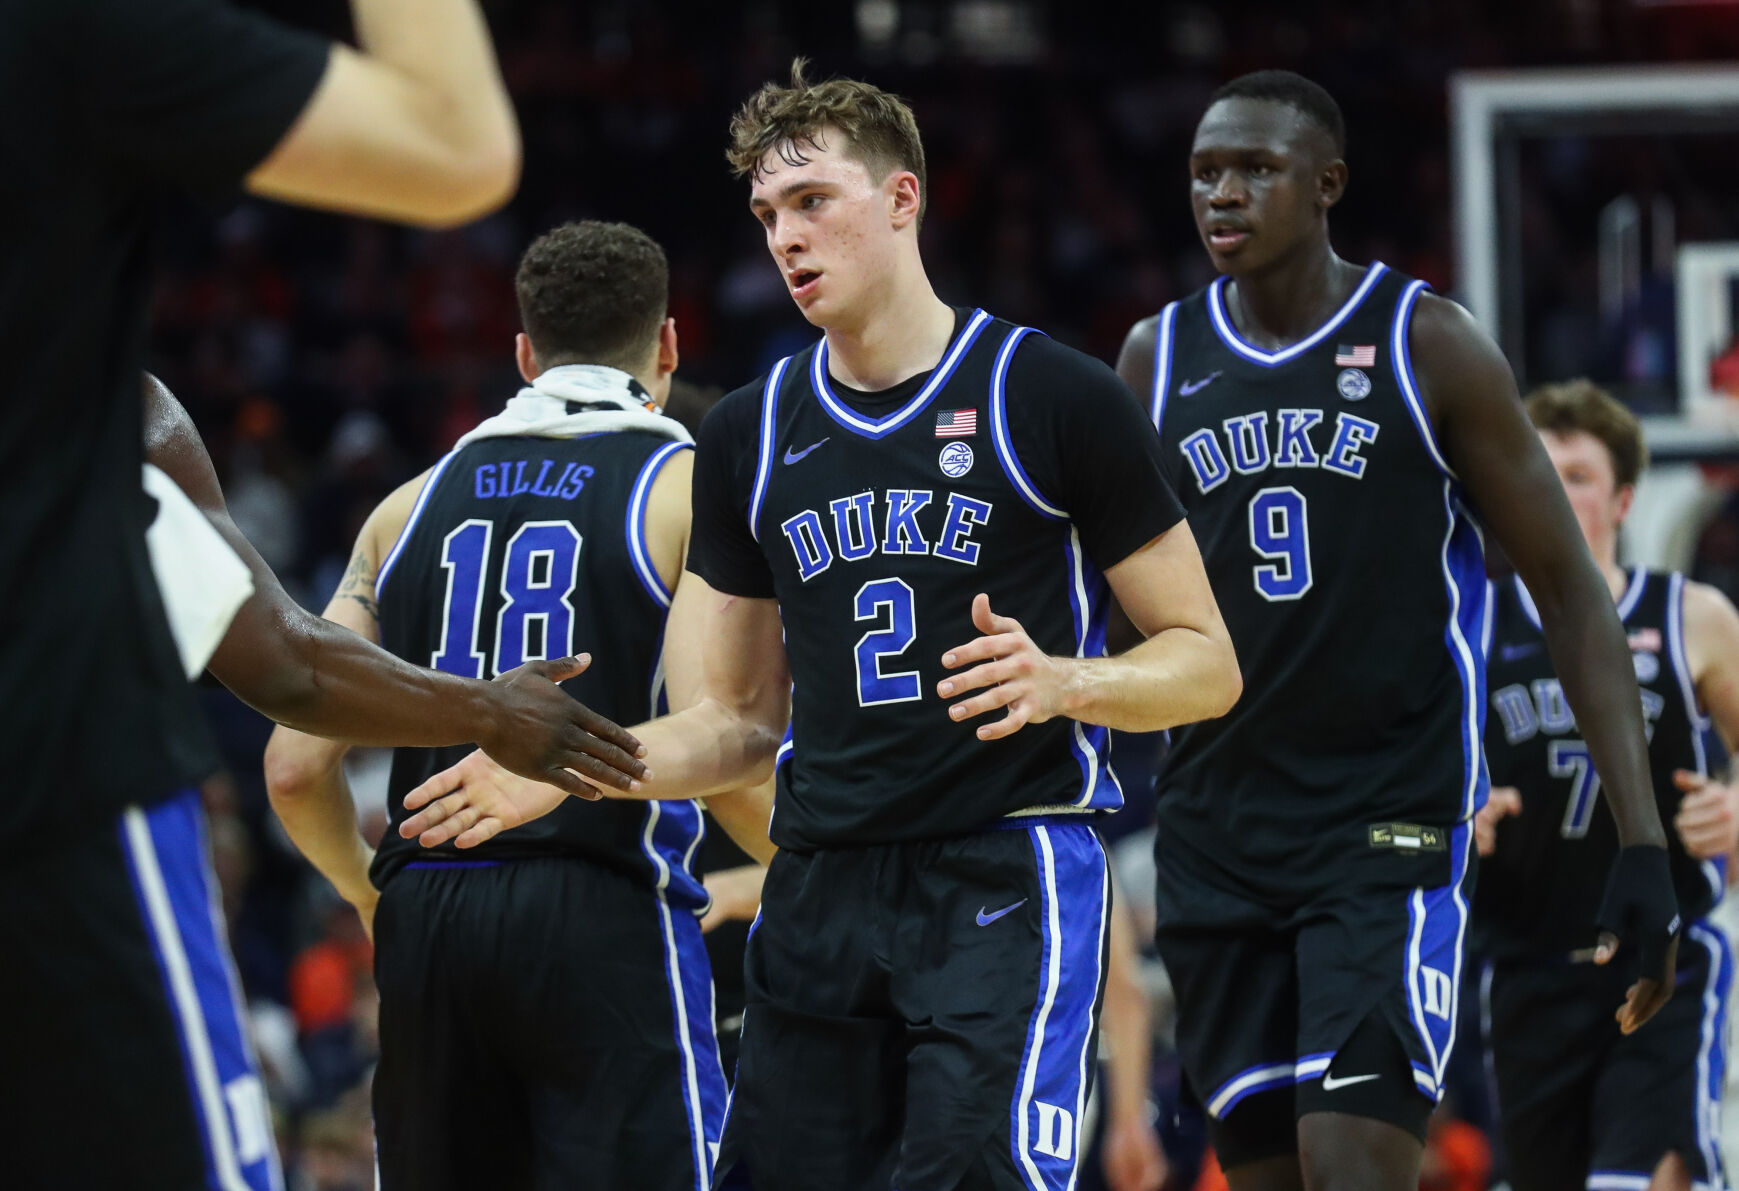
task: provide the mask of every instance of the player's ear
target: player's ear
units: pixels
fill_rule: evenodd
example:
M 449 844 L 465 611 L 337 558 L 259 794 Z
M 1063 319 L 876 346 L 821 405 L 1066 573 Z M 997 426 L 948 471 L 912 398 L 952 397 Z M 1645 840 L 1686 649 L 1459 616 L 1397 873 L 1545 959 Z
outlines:
M 1318 173 L 1318 203 L 1325 211 L 1338 203 L 1345 192 L 1348 179 L 1348 168 L 1346 162 L 1338 157 L 1327 163 Z
M 528 385 L 533 383 L 543 370 L 538 361 L 528 336 L 523 332 L 518 332 L 515 341 L 515 357 L 519 372 Z
M 1636 493 L 1636 487 L 1632 484 L 1625 484 L 1618 487 L 1614 499 L 1614 507 L 1617 525 L 1622 526 L 1632 509 Z
M 917 222 L 922 202 L 920 186 L 916 175 L 906 169 L 891 172 L 884 184 L 884 189 L 888 197 L 890 222 L 897 231 Z
M 679 364 L 678 339 L 674 317 L 666 317 L 659 331 L 657 368 L 658 375 L 665 376 L 674 373 Z

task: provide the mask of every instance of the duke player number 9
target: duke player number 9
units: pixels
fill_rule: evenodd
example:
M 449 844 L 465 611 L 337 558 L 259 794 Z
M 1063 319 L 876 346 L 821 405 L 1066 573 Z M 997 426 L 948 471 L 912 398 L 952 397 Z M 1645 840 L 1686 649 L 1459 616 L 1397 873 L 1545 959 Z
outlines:
M 1267 561 L 1254 567 L 1253 582 L 1257 592 L 1270 602 L 1296 600 L 1310 590 L 1312 583 L 1307 505 L 1304 496 L 1290 485 L 1262 489 L 1252 498 L 1248 510 L 1249 541 L 1256 554 Z

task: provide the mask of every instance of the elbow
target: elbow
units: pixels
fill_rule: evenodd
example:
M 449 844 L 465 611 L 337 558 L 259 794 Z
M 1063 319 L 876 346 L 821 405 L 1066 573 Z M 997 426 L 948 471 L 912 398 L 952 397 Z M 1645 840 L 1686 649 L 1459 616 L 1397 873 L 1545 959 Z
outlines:
M 510 136 L 457 154 L 446 172 L 446 182 L 431 194 L 429 204 L 415 221 L 432 230 L 454 228 L 480 219 L 503 207 L 517 191 L 522 165 L 520 141 L 516 132 Z
M 1223 643 L 1223 659 L 1217 671 L 1218 681 L 1214 687 L 1213 707 L 1206 718 L 1217 718 L 1226 714 L 1235 706 L 1243 691 L 1243 681 L 1240 666 L 1234 649 L 1229 639 Z
M 280 728 L 273 735 L 266 750 L 264 760 L 264 775 L 269 799 L 274 805 L 306 799 L 321 787 L 324 778 L 341 759 L 327 762 L 325 758 L 317 758 L 296 739 L 285 735 L 286 729 Z

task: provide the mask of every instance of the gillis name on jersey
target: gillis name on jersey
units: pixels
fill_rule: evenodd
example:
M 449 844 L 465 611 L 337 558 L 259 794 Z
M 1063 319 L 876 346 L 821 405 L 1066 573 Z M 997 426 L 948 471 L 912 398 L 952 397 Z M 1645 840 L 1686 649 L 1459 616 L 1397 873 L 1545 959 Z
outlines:
M 558 461 L 546 458 L 536 462 L 537 469 L 534 480 L 526 480 L 529 460 L 510 460 L 479 465 L 474 472 L 474 494 L 477 499 L 508 498 L 528 493 L 535 496 L 571 500 L 578 496 L 584 486 L 585 480 L 595 474 L 592 466 L 567 461 L 556 479 L 552 483 L 548 477 Z
M 1342 411 L 1337 413 L 1332 438 L 1316 429 L 1325 421 L 1323 409 L 1284 409 L 1276 410 L 1271 432 L 1266 409 L 1226 419 L 1222 425 L 1226 446 L 1221 446 L 1221 433 L 1208 426 L 1180 440 L 1179 447 L 1192 472 L 1200 492 L 1206 494 L 1227 480 L 1233 472 L 1247 475 L 1273 468 L 1317 468 L 1333 471 L 1355 480 L 1361 478 L 1369 461 L 1359 455 L 1363 447 L 1377 440 L 1380 428 L 1376 422 Z M 1327 451 L 1319 451 L 1313 440 L 1313 433 L 1328 439 Z
M 930 555 L 973 567 L 977 563 L 981 545 L 971 540 L 975 529 L 987 523 L 994 509 L 991 503 L 948 491 L 939 502 L 931 490 L 888 489 L 878 495 L 873 489 L 828 502 L 827 515 L 807 509 L 783 521 L 780 526 L 794 553 L 801 580 L 806 582 L 829 568 L 837 560 L 856 562 L 877 555 Z

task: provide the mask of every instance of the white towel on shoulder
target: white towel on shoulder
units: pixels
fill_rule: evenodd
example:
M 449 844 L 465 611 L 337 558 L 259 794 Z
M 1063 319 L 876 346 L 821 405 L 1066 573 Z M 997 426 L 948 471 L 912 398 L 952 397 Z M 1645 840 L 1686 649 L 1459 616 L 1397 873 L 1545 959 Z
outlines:
M 191 681 L 204 670 L 236 613 L 255 590 L 247 566 L 193 502 L 168 475 L 151 463 L 143 464 L 143 488 L 158 502 L 158 512 L 146 535 L 150 561 L 186 675 Z
M 665 416 L 646 397 L 645 391 L 628 373 L 602 365 L 563 365 L 549 369 L 507 402 L 503 412 L 487 419 L 459 439 L 455 450 L 483 438 L 510 436 L 569 438 L 589 434 L 637 430 L 651 431 L 676 441 L 693 442 L 692 437 L 681 424 Z

